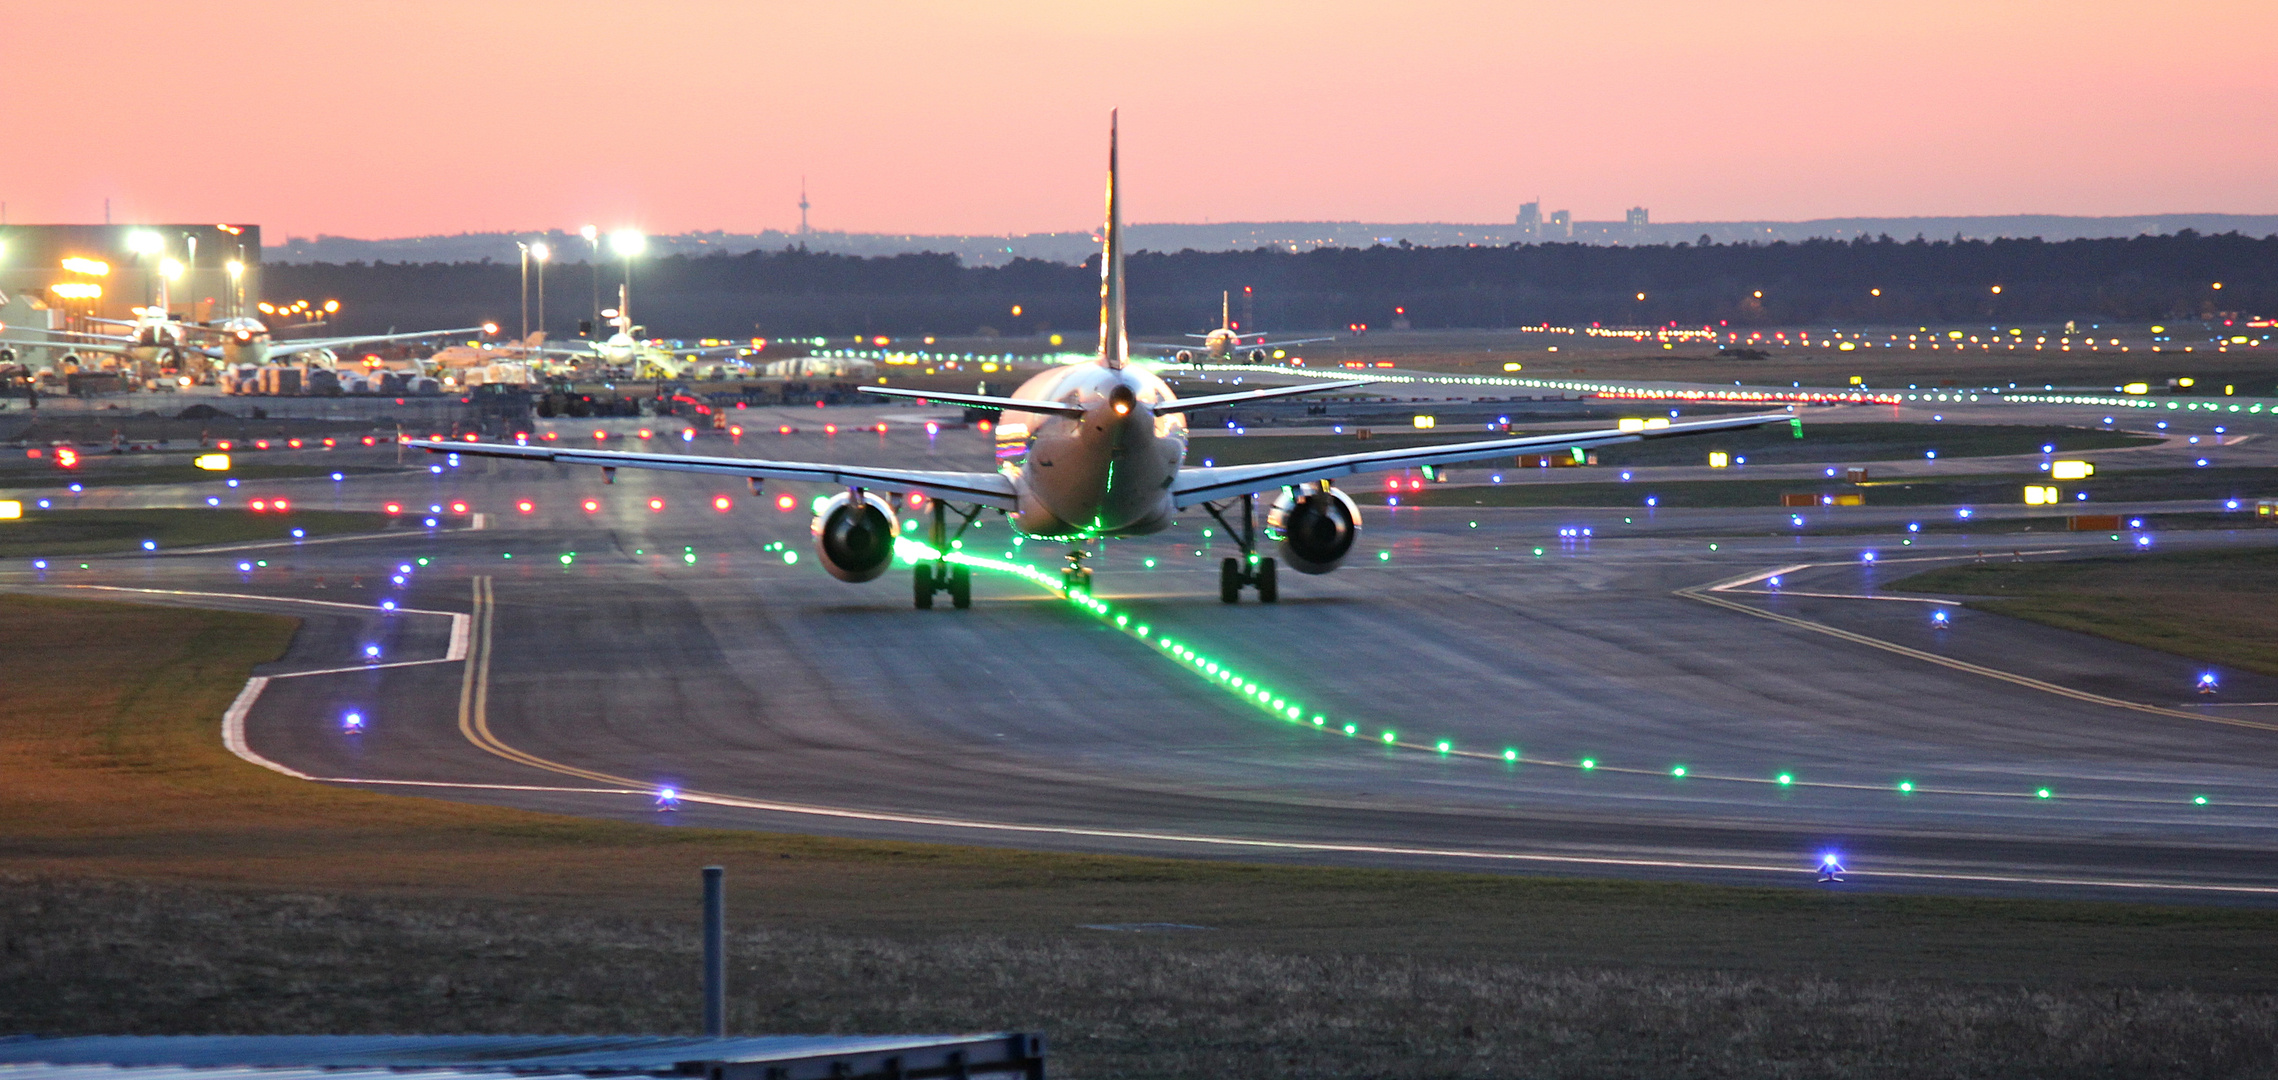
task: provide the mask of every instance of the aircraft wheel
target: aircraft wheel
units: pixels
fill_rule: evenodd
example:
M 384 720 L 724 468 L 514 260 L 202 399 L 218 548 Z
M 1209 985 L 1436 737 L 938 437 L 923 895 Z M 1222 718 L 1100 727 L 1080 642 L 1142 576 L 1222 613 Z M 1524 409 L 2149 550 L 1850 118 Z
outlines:
M 1257 566 L 1255 582 L 1259 601 L 1263 603 L 1276 603 L 1278 599 L 1277 572 L 1276 561 L 1269 557 L 1260 560 Z
M 951 569 L 948 586 L 955 609 L 968 609 L 971 603 L 970 578 L 969 567 L 957 566 Z
M 1242 576 L 1239 559 L 1229 557 L 1222 560 L 1220 588 L 1222 603 L 1235 604 L 1239 602 L 1242 586 Z
M 933 608 L 933 595 L 935 588 L 933 577 L 933 566 L 929 563 L 919 563 L 914 567 L 913 580 L 913 597 L 916 609 L 927 610 Z

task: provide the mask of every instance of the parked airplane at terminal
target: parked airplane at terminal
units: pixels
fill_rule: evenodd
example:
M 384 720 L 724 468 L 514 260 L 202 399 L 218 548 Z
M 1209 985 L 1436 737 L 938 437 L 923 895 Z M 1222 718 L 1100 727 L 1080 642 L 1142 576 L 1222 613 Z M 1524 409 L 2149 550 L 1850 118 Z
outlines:
M 550 447 L 413 440 L 408 444 L 435 452 L 599 466 L 607 479 L 620 467 L 747 477 L 755 490 L 768 478 L 844 487 L 819 506 L 810 526 L 820 560 L 831 575 L 852 583 L 873 580 L 889 570 L 901 531 L 895 505 L 885 493 L 923 493 L 933 510 L 929 544 L 940 557 L 915 566 L 914 599 L 921 609 L 946 590 L 957 608 L 969 605 L 968 571 L 948 560 L 951 542 L 989 508 L 1007 514 L 1017 529 L 1032 538 L 1072 541 L 1153 533 L 1169 525 L 1182 508 L 1200 505 L 1226 528 L 1242 554 L 1221 562 L 1221 600 L 1235 603 L 1246 586 L 1267 603 L 1277 599 L 1277 559 L 1258 554 L 1256 494 L 1277 491 L 1265 516 L 1265 537 L 1278 543 L 1279 558 L 1303 574 L 1333 571 L 1353 548 L 1362 523 L 1356 503 L 1332 482 L 1349 475 L 1758 427 L 1792 420 L 1784 414 L 1622 425 L 1612 430 L 1494 439 L 1221 467 L 1187 467 L 1186 412 L 1216 406 L 1367 385 L 1368 380 L 1338 381 L 1179 399 L 1154 372 L 1129 364 L 1115 127 L 1111 119 L 1098 356 L 1038 374 L 1007 397 L 867 386 L 864 392 L 1002 410 L 996 429 L 998 471 L 960 472 Z M 1073 589 L 1089 582 L 1077 557 L 1064 578 Z M 952 509 L 964 521 L 952 535 L 947 518 Z

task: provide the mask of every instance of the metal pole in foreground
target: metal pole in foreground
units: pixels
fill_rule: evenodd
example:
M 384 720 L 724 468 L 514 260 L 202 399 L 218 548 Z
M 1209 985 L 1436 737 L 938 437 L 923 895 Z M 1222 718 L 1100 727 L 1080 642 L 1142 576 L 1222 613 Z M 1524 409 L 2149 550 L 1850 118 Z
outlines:
M 724 868 L 719 866 L 703 867 L 703 965 L 704 1029 L 707 1036 L 725 1036 L 726 964 L 724 934 Z

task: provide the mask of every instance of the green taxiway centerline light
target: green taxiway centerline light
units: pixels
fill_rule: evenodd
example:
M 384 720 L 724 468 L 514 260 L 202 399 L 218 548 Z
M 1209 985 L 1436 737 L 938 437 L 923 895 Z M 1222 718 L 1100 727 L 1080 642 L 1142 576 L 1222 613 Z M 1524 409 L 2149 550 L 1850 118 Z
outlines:
M 1449 741 L 1443 740 L 1436 743 L 1436 748 L 1440 753 L 1445 754 L 1451 750 L 1451 745 Z
M 1898 791 L 1903 794 L 1911 794 L 1914 790 L 1914 784 L 1910 781 L 1901 781 L 1897 786 Z
M 1387 729 L 1382 735 L 1382 741 L 1386 744 L 1393 744 L 1396 740 L 1396 732 Z
M 2203 806 L 2208 804 L 2208 798 L 2202 795 L 2200 796 L 2195 796 L 2193 800 L 2193 804 Z
M 1349 736 L 1353 736 L 1357 735 L 1357 725 L 1348 723 L 1342 729 L 1345 735 Z
M 1516 762 L 1519 758 L 1519 752 L 1515 749 L 1507 749 L 1503 755 L 1505 761 L 1510 762 Z
M 563 565 L 567 565 L 571 564 L 575 556 L 575 552 L 570 552 L 559 555 L 559 560 Z
M 1682 778 L 1686 776 L 1688 769 L 1684 766 L 1680 765 L 1671 768 L 1671 775 L 1677 778 Z
M 418 566 L 424 566 L 422 567 L 429 565 L 430 561 L 427 557 L 422 557 L 416 560 Z
M 1792 774 L 1782 773 L 1776 778 L 1776 782 L 1782 786 L 1791 786 L 1794 781 Z
M 1580 768 L 1586 771 L 1594 770 L 1597 764 L 1594 759 L 1585 758 L 1580 761 Z
M 2037 798 L 2043 799 L 2047 799 L 2051 798 L 2053 794 L 2051 789 L 2045 787 L 2037 789 L 2035 794 Z
M 513 556 L 510 552 L 505 552 L 507 553 L 502 553 L 502 559 L 510 560 Z

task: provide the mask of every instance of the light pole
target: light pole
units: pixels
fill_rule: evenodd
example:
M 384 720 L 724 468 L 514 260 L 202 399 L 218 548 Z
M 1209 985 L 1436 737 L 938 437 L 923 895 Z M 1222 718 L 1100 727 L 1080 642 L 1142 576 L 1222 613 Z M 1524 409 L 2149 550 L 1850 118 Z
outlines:
M 589 224 L 580 227 L 579 234 L 589 244 L 591 251 L 591 269 L 592 303 L 588 314 L 597 328 L 600 315 L 598 286 L 599 274 L 599 253 L 600 247 L 599 232 L 596 226 Z
M 530 245 L 521 241 L 516 241 L 519 252 L 520 278 L 520 332 L 518 340 L 526 341 L 529 327 L 529 279 Z
M 622 229 L 611 234 L 610 243 L 612 250 L 624 259 L 624 276 L 625 296 L 620 305 L 619 317 L 624 323 L 624 329 L 628 336 L 632 336 L 633 328 L 629 315 L 629 293 L 633 270 L 633 259 L 645 250 L 646 238 L 640 231 L 632 229 Z
M 537 300 L 538 326 L 541 334 L 545 332 L 546 322 L 544 284 L 545 267 L 551 255 L 551 246 L 543 241 L 533 242 L 529 249 L 530 257 L 537 261 Z

